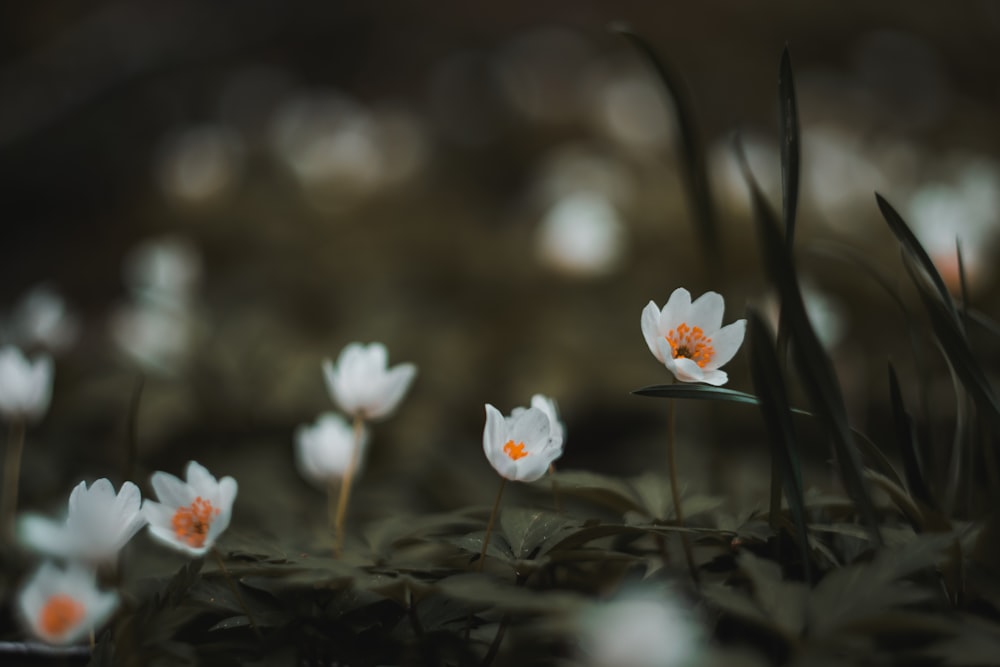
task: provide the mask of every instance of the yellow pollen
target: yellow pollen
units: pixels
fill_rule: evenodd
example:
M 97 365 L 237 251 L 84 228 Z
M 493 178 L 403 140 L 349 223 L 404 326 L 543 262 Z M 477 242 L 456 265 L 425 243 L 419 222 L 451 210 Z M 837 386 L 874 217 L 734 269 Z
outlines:
M 211 502 L 198 496 L 191 505 L 178 508 L 172 519 L 171 524 L 176 536 L 182 541 L 193 547 L 198 548 L 203 546 L 212 521 L 220 512 L 218 508 L 213 508 Z
M 59 594 L 49 597 L 42 609 L 38 621 L 38 627 L 46 636 L 56 639 L 60 638 L 82 621 L 85 615 L 85 606 L 67 594 Z
M 504 446 L 503 450 L 511 459 L 515 461 L 528 455 L 528 452 L 524 452 L 525 446 L 523 442 L 516 443 L 512 440 L 509 440 Z
M 713 340 L 706 336 L 701 328 L 697 326 L 692 328 L 686 323 L 682 323 L 675 329 L 669 331 L 666 338 L 672 349 L 673 358 L 687 358 L 697 363 L 698 367 L 703 367 L 710 362 L 714 355 L 714 349 L 711 344 Z

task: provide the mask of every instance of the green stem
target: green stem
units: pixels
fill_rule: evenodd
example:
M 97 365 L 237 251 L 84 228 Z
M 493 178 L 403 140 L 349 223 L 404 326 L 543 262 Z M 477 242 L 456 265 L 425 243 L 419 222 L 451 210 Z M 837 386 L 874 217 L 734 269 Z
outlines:
M 7 536 L 13 537 L 15 519 L 17 508 L 19 480 L 24 443 L 25 425 L 22 419 L 18 418 L 10 423 L 3 475 L 4 485 L 2 496 L 0 500 L 0 516 L 3 522 L 3 528 Z
M 670 481 L 672 496 L 678 527 L 685 529 L 685 524 L 677 472 L 676 457 L 675 416 L 676 408 L 674 399 L 670 399 L 668 411 L 668 458 Z M 695 564 L 689 536 L 686 531 L 682 530 L 680 534 L 685 557 L 692 579 L 696 586 L 700 586 L 700 578 Z
M 217 548 L 213 548 L 212 552 L 222 573 L 234 595 L 235 595 L 240 606 L 246 615 L 252 629 L 258 640 L 262 640 L 262 635 L 254 617 L 250 611 L 236 583 L 232 578 L 228 570 L 225 565 L 220 553 Z
M 362 417 L 356 416 L 354 420 L 354 445 L 349 466 L 345 473 L 341 483 L 334 520 L 334 557 L 339 558 L 342 552 L 345 528 L 346 515 L 351 493 L 353 479 L 360 459 L 360 453 L 364 424 Z
M 488 523 L 485 535 L 483 541 L 482 548 L 478 565 L 478 570 L 482 571 L 484 564 L 486 554 L 494 524 L 497 516 L 502 495 L 506 482 L 506 478 L 501 478 L 501 482 L 492 510 Z

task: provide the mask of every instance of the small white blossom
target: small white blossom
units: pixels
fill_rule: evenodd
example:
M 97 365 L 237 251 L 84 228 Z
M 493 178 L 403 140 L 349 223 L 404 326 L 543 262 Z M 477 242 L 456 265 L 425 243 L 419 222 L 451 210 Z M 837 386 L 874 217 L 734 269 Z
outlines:
M 150 534 L 162 543 L 193 556 L 201 556 L 207 552 L 230 523 L 232 508 L 238 489 L 236 480 L 228 476 L 218 480 L 202 466 L 192 460 L 186 467 L 186 482 L 168 473 L 160 471 L 153 474 L 151 481 L 159 502 L 146 499 L 143 503 L 142 512 L 149 524 Z
M 621 261 L 624 252 L 625 238 L 625 228 L 616 209 L 607 196 L 589 192 L 577 192 L 566 196 L 555 203 L 546 214 L 538 230 L 537 249 L 541 259 L 554 269 L 570 275 L 585 277 L 605 275 L 613 271 Z
M 130 251 L 124 262 L 124 276 L 127 284 L 140 302 L 175 308 L 187 307 L 194 297 L 201 278 L 202 270 L 201 259 L 197 248 L 185 238 L 168 236 L 144 241 Z
M 542 407 L 516 408 L 509 417 L 505 417 L 492 405 L 486 403 L 486 422 L 483 438 L 484 453 L 492 466 L 504 479 L 527 482 L 534 481 L 542 477 L 553 462 L 561 456 L 563 449 L 561 428 L 554 434 L 550 417 Z
M 18 537 L 23 544 L 37 551 L 58 557 L 82 559 L 93 563 L 112 562 L 122 547 L 147 523 L 141 512 L 141 497 L 139 489 L 133 482 L 125 481 L 117 495 L 108 479 L 98 479 L 88 489 L 86 482 L 80 482 L 70 494 L 66 522 L 57 522 L 42 516 L 30 514 L 21 517 L 18 524 Z
M 542 394 L 536 394 L 532 396 L 530 407 L 541 410 L 548 418 L 550 427 L 549 436 L 552 441 L 552 445 L 561 448 L 564 441 L 564 426 L 559 417 L 558 409 L 554 400 Z M 517 407 L 512 412 L 512 416 L 517 416 L 527 408 L 522 407 Z
M 368 420 L 375 420 L 386 417 L 395 410 L 415 377 L 417 367 L 407 362 L 387 370 L 388 354 L 386 347 L 380 343 L 372 343 L 366 346 L 359 343 L 351 343 L 342 350 L 335 366 L 329 358 L 322 363 L 327 386 L 334 401 L 346 414 Z
M 329 412 L 321 415 L 313 425 L 300 425 L 295 434 L 296 460 L 300 473 L 312 482 L 324 486 L 335 480 L 342 478 L 350 468 L 356 447 L 360 448 L 356 458 L 355 474 L 363 461 L 363 454 L 368 438 L 367 430 L 362 429 L 359 443 L 355 443 L 355 435 L 352 426 L 338 414 Z
M 616 600 L 597 604 L 582 615 L 579 622 L 580 646 L 584 665 L 591 667 L 684 667 L 696 664 L 703 650 L 702 630 L 691 619 L 692 613 L 670 598 L 647 594 L 639 596 L 624 596 Z
M 56 353 L 66 350 L 75 342 L 79 332 L 79 321 L 68 311 L 65 301 L 61 295 L 46 285 L 40 285 L 31 289 L 14 308 L 9 324 L 13 340 L 27 347 L 38 346 Z
M 746 321 L 741 319 L 722 328 L 724 300 L 717 292 L 707 292 L 692 303 L 690 294 L 685 288 L 677 288 L 661 311 L 652 300 L 644 308 L 641 318 L 642 333 L 651 352 L 680 382 L 702 382 L 717 386 L 728 382 L 728 374 L 718 369 L 733 358 L 744 338 Z
M 18 598 L 18 609 L 23 621 L 35 636 L 50 644 L 63 645 L 73 643 L 99 628 L 111 616 L 118 604 L 118 595 L 113 592 L 102 592 L 97 588 L 94 573 L 78 564 L 73 564 L 62 570 L 51 563 L 44 563 L 21 591 Z
M 34 421 L 42 417 L 48 409 L 51 400 L 53 376 L 53 362 L 49 355 L 40 355 L 32 364 L 19 349 L 12 346 L 4 346 L 0 351 L 0 415 L 9 420 L 19 420 Z

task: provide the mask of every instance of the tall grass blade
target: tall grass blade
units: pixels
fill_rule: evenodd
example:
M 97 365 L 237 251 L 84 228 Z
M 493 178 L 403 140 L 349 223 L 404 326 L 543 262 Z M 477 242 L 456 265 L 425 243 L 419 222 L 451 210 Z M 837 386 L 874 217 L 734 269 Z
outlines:
M 760 408 L 768 431 L 772 457 L 776 460 L 780 469 L 782 484 L 795 527 L 796 537 L 801 553 L 805 579 L 811 582 L 811 572 L 801 471 L 795 448 L 795 436 L 787 392 L 769 330 L 756 312 L 752 310 L 748 313 L 748 323 L 750 338 L 750 366 L 754 387 L 760 397 Z
M 609 29 L 625 38 L 650 64 L 665 87 L 674 109 L 680 136 L 684 171 L 696 220 L 696 231 L 708 256 L 718 255 L 720 249 L 717 230 L 716 214 L 711 192 L 704 146 L 697 130 L 689 94 L 680 77 L 673 72 L 650 44 L 625 23 L 610 24 Z
M 795 88 L 789 51 L 786 45 L 782 53 L 779 69 L 779 95 L 781 130 L 782 213 L 784 218 L 786 243 L 791 247 L 793 243 L 799 190 L 800 164 L 800 132 Z
M 902 459 L 907 488 L 912 496 L 931 508 L 936 508 L 936 504 L 923 475 L 919 452 L 915 439 L 915 431 L 912 418 L 905 410 L 897 375 L 893 365 L 889 362 L 888 369 L 891 409 L 892 408 L 895 439 Z
M 787 317 L 791 334 L 793 355 L 798 365 L 798 373 L 814 411 L 823 420 L 831 437 L 841 478 L 846 491 L 856 505 L 862 520 L 878 545 L 883 543 L 876 510 L 863 475 L 860 455 L 852 438 L 844 401 L 830 361 L 808 319 L 802 298 L 790 250 L 782 236 L 776 220 L 750 170 L 741 146 L 737 143 L 737 152 L 745 178 L 750 188 L 763 258 L 763 264 L 772 283 L 779 292 L 782 308 Z

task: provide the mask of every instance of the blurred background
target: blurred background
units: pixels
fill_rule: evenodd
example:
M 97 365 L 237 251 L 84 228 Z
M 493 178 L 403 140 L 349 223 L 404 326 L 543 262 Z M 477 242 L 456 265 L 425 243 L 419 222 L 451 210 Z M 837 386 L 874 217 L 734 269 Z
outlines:
M 665 469 L 666 404 L 628 392 L 671 379 L 643 344 L 638 316 L 649 299 L 661 306 L 675 287 L 723 293 L 730 322 L 749 306 L 776 309 L 761 273 L 746 191 L 733 159 L 732 136 L 739 131 L 758 179 L 778 206 L 777 75 L 780 50 L 788 43 L 795 71 L 803 136 L 803 175 L 797 251 L 812 315 L 836 364 L 856 427 L 888 441 L 886 359 L 896 362 L 908 393 L 916 376 L 906 320 L 893 301 L 856 263 L 844 260 L 845 246 L 866 258 L 913 304 L 917 302 L 871 193 L 882 192 L 913 226 L 952 286 L 958 286 L 955 238 L 961 240 L 972 306 L 996 313 L 995 245 L 1000 207 L 999 6 L 995 3 L 722 3 L 568 2 L 303 3 L 273 0 L 142 2 L 48 0 L 0 7 L 0 219 L 0 316 L 4 341 L 57 354 L 53 410 L 28 436 L 21 506 L 38 509 L 64 507 L 66 493 L 79 479 L 126 476 L 129 406 L 139 393 L 137 482 L 157 468 L 179 473 L 189 457 L 239 479 L 242 490 L 234 523 L 286 539 L 300 523 L 323 528 L 323 500 L 294 471 L 293 430 L 331 407 L 319 366 L 350 341 L 383 341 L 393 362 L 414 362 L 420 375 L 396 417 L 374 427 L 371 458 L 352 511 L 362 516 L 490 502 L 496 479 L 480 451 L 486 401 L 507 412 L 540 391 L 557 399 L 569 431 L 562 466 L 629 475 Z M 684 403 L 679 406 L 682 475 L 693 486 L 750 506 L 765 503 L 767 452 L 758 412 L 749 407 Z M 707 259 L 693 231 L 672 108 L 648 66 L 607 24 L 624 19 L 657 48 L 689 88 L 719 213 L 722 253 Z M 927 344 L 931 430 L 947 442 L 954 401 L 948 370 Z M 816 433 L 814 484 L 830 484 L 827 443 Z M 744 354 L 728 365 L 731 388 L 752 391 Z M 974 336 L 992 375 L 998 355 Z

